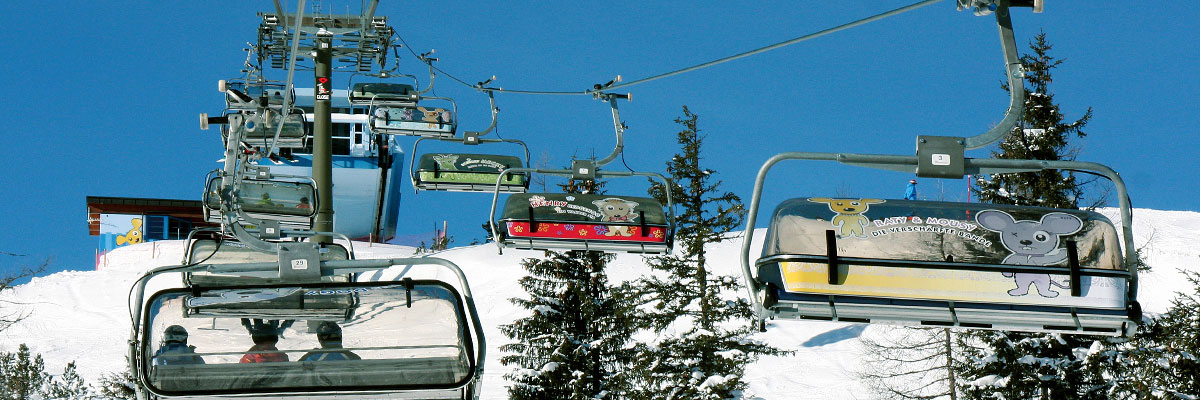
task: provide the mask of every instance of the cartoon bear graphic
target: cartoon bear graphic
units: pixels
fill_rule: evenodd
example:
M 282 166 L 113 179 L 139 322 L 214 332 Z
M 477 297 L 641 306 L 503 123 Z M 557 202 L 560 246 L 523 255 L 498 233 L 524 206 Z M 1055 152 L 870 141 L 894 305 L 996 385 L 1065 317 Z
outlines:
M 593 201 L 593 205 L 597 206 L 602 215 L 601 221 L 610 222 L 631 222 L 639 216 L 633 211 L 638 205 L 638 203 L 618 198 L 605 198 L 605 199 Z M 624 237 L 628 237 L 632 236 L 628 226 L 611 226 L 605 236 L 614 236 L 619 235 Z
M 867 238 L 865 230 L 869 223 L 869 219 L 863 215 L 869 208 L 870 204 L 880 204 L 885 202 L 885 200 L 877 199 L 845 199 L 823 198 L 811 198 L 807 201 L 818 203 L 825 203 L 831 210 L 837 214 L 831 222 L 834 227 L 840 228 L 840 233 L 839 238 L 857 237 L 858 238 Z
M 116 238 L 116 245 L 120 246 L 138 244 L 143 242 L 141 230 L 142 223 L 143 223 L 141 218 L 134 218 L 130 220 L 131 228 L 125 235 L 118 235 Z
M 1002 245 L 1012 253 L 1003 260 L 1003 264 L 1018 265 L 1051 265 L 1063 262 L 1068 258 L 1067 252 L 1059 247 L 1060 236 L 1074 234 L 1083 227 L 1083 221 L 1078 217 L 1067 213 L 1055 212 L 1045 214 L 1039 221 L 1025 220 L 1018 221 L 1007 213 L 997 210 L 982 210 L 976 216 L 976 220 L 983 228 L 1000 233 Z M 1018 273 L 1004 272 L 1003 276 L 1014 278 L 1017 287 L 1008 291 L 1011 296 L 1022 296 L 1028 294 L 1030 286 L 1034 286 L 1042 297 L 1053 298 L 1059 295 L 1051 286 L 1067 289 L 1070 285 L 1055 281 L 1046 273 Z

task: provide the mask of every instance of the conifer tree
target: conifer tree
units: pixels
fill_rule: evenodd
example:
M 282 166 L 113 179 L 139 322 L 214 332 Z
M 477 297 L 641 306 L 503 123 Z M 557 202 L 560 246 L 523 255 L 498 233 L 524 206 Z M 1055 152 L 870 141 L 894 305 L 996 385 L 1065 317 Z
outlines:
M 44 371 L 44 363 L 40 355 L 32 354 L 29 348 L 23 343 L 18 346 L 17 352 L 0 354 L 0 394 L 0 400 L 27 400 L 42 395 L 47 379 L 47 375 Z
M 1083 116 L 1073 122 L 1066 122 L 1059 105 L 1054 103 L 1054 95 L 1048 86 L 1053 82 L 1052 70 L 1064 62 L 1049 55 L 1052 46 L 1042 32 L 1035 37 L 1030 47 L 1034 54 L 1024 54 L 1020 58 L 1025 70 L 1026 96 L 1023 115 L 1011 132 L 999 144 L 999 150 L 992 153 L 994 158 L 1005 159 L 1060 160 L 1073 160 L 1076 152 L 1069 144 L 1070 137 L 1084 138 L 1086 134 L 1083 129 L 1093 116 L 1090 106 Z M 1083 191 L 1082 184 L 1073 174 L 1052 170 L 1007 174 L 994 174 L 987 178 L 981 177 L 977 179 L 978 188 L 974 190 L 982 203 L 1026 205 L 1065 208 L 1077 208 Z
M 741 288 L 736 278 L 711 273 L 705 246 L 725 240 L 724 235 L 742 223 L 746 211 L 737 195 L 719 190 L 721 182 L 713 180 L 714 171 L 700 166 L 703 138 L 697 126 L 698 117 L 684 106 L 684 116 L 674 121 L 684 127 L 677 135 L 682 151 L 666 165 L 674 186 L 668 188 L 656 183 L 649 193 L 659 201 L 666 204 L 666 190 L 670 190 L 677 209 L 675 254 L 648 258 L 647 263 L 657 274 L 645 277 L 625 287 L 640 303 L 649 305 L 650 311 L 640 322 L 640 328 L 649 329 L 658 335 L 657 342 L 640 346 L 635 371 L 639 371 L 636 397 L 655 399 L 723 399 L 732 397 L 745 386 L 742 377 L 745 367 L 761 354 L 779 354 L 778 350 L 749 339 L 751 311 L 748 303 L 739 296 Z M 667 330 L 675 324 L 684 328 L 681 332 Z
M 630 355 L 628 343 L 632 334 L 630 318 L 633 309 L 608 282 L 605 267 L 614 255 L 593 251 L 577 251 L 557 252 L 547 251 L 545 259 L 524 259 L 521 264 L 530 274 L 518 281 L 529 297 L 511 299 L 515 304 L 532 311 L 532 315 L 501 327 L 503 333 L 517 342 L 501 346 L 501 350 L 510 354 L 501 358 L 502 364 L 518 366 L 505 377 L 510 380 L 509 395 L 510 399 L 528 399 L 569 400 L 626 398 Z M 565 193 L 600 193 L 604 182 L 571 180 L 561 186 Z
M 102 398 L 107 399 L 135 400 L 137 396 L 136 388 L 137 384 L 135 378 L 128 369 L 124 369 L 119 373 L 108 372 L 101 379 L 95 390 Z M 129 356 L 125 356 L 126 364 L 129 360 Z
M 85 399 L 89 397 L 90 390 L 84 379 L 77 373 L 75 362 L 69 362 L 60 376 L 53 377 L 49 380 L 46 392 L 46 397 L 50 399 Z
M 1096 364 L 1088 365 L 1086 353 L 1105 338 L 1081 335 L 1035 334 L 996 331 L 978 331 L 958 336 L 961 352 L 957 357 L 957 369 L 961 375 L 962 393 L 968 398 L 1104 398 L 1107 383 L 1100 370 L 1108 367 Z M 1081 119 L 1067 123 L 1050 90 L 1053 69 L 1064 62 L 1048 55 L 1052 47 L 1043 33 L 1036 36 L 1029 46 L 1034 53 L 1022 55 L 1027 96 L 1024 104 L 1025 112 L 1012 131 L 999 145 L 999 151 L 992 154 L 997 159 L 1072 160 L 1075 152 L 1070 148 L 1068 140 L 1072 136 L 1079 138 L 1086 136 L 1082 130 L 1092 116 L 1090 107 Z M 992 175 L 986 179 L 980 177 L 975 192 L 984 203 L 1024 205 L 1076 209 L 1083 193 L 1082 183 L 1071 174 L 1051 170 L 1038 172 Z
M 1109 392 L 1111 398 L 1165 399 L 1179 399 L 1200 398 L 1200 272 L 1184 271 L 1186 277 L 1192 285 L 1192 293 L 1177 293 L 1168 310 L 1162 314 L 1145 317 L 1136 334 L 1127 341 L 1115 340 L 1118 344 L 1095 349 L 1088 354 L 1089 363 L 1116 367 L 1104 369 L 1111 384 Z

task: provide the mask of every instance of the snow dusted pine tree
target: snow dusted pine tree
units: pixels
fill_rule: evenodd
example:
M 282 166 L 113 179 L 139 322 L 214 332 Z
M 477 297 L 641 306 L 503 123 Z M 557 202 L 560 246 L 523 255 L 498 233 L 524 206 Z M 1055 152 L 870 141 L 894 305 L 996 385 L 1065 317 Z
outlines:
M 78 374 L 76 367 L 75 362 L 69 362 L 65 368 L 62 374 L 49 379 L 46 391 L 46 397 L 49 399 L 86 399 L 90 397 L 90 389 L 83 377 Z
M 1091 358 L 1111 359 L 1116 367 L 1116 371 L 1105 370 L 1113 386 L 1110 393 L 1112 398 L 1163 399 L 1200 399 L 1200 273 L 1185 271 L 1186 277 L 1193 284 L 1192 294 L 1178 293 L 1166 313 L 1145 318 L 1136 335 L 1126 343 L 1092 350 Z
M 1105 398 L 1110 384 L 1105 378 L 1103 371 L 1115 367 L 1088 356 L 1104 345 L 1104 338 L 1080 335 L 1032 334 L 997 331 L 977 331 L 958 336 L 961 352 L 956 358 L 963 397 L 976 399 L 993 398 L 1019 399 L 1040 398 Z M 1073 159 L 1075 151 L 1068 146 L 1069 136 L 1084 137 L 1083 128 L 1091 117 L 1091 108 L 1080 119 L 1066 124 L 1050 90 L 1051 71 L 1063 62 L 1048 55 L 1052 47 L 1042 32 L 1031 43 L 1032 54 L 1021 55 L 1021 60 L 1026 72 L 1025 81 L 1027 94 L 1024 115 L 1012 132 L 999 145 L 1000 151 L 993 154 L 997 158 L 1011 159 L 1066 160 Z M 976 193 L 984 203 L 1027 205 L 1061 208 L 1077 208 L 1082 194 L 1082 183 L 1069 173 L 1057 171 L 991 175 L 988 179 L 979 178 Z
M 41 397 L 44 391 L 48 376 L 44 371 L 44 363 L 40 354 L 32 353 L 26 344 L 21 343 L 16 352 L 0 353 L 0 400 L 27 400 Z
M 628 344 L 633 332 L 630 316 L 633 310 L 629 302 L 618 297 L 609 284 L 605 269 L 613 255 L 594 251 L 569 251 L 564 253 L 547 251 L 545 259 L 524 259 L 522 264 L 530 274 L 518 281 L 529 295 L 527 299 L 513 298 L 515 304 L 532 311 L 532 315 L 501 327 L 503 333 L 518 342 L 501 346 L 501 350 L 510 354 L 501 358 L 501 364 L 517 366 L 515 370 L 505 376 L 513 383 L 509 388 L 509 399 L 576 400 L 626 398 L 631 348 Z M 561 186 L 566 193 L 600 193 L 603 184 L 592 181 L 578 181 L 573 179 Z
M 641 303 L 649 306 L 648 314 L 639 320 L 641 327 L 657 333 L 657 341 L 639 346 L 635 369 L 638 375 L 633 399 L 723 399 L 735 397 L 745 386 L 742 377 L 745 367 L 761 354 L 779 354 L 779 350 L 751 340 L 750 306 L 746 301 L 737 299 L 742 289 L 736 278 L 710 273 L 704 246 L 722 241 L 725 234 L 742 223 L 746 211 L 737 195 L 719 190 L 720 181 L 712 181 L 715 171 L 700 167 L 702 138 L 697 127 L 697 117 L 684 106 L 684 117 L 674 120 L 685 128 L 678 133 L 678 141 L 682 146 L 682 153 L 673 157 L 666 167 L 673 180 L 672 197 L 676 207 L 683 211 L 676 217 L 675 254 L 650 258 L 646 262 L 657 273 L 630 283 L 626 288 Z M 649 193 L 659 201 L 666 204 L 665 186 L 656 183 Z

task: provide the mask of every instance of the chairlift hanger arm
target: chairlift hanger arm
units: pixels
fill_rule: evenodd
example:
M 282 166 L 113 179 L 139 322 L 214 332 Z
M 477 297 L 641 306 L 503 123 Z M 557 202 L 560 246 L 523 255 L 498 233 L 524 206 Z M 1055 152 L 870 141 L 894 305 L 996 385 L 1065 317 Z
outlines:
M 420 96 L 427 92 L 431 91 L 434 85 L 435 77 L 436 77 L 433 65 L 432 63 L 439 60 L 436 58 L 427 57 L 435 51 L 431 49 L 429 52 L 419 55 L 418 58 L 422 61 L 427 64 L 429 71 L 429 82 L 428 86 L 424 89 L 419 91 L 416 95 Z
M 1010 0 L 997 0 L 995 14 L 1000 37 L 1010 95 L 1010 104 L 1003 119 L 996 125 L 987 131 L 977 136 L 966 138 L 965 143 L 965 149 L 970 150 L 984 147 L 1000 140 L 1010 133 L 1024 112 L 1025 93 L 1024 86 L 1024 69 L 1017 51 L 1010 14 Z
M 491 115 L 491 122 L 489 126 L 480 132 L 467 132 L 467 134 L 475 134 L 476 138 L 481 137 L 489 133 L 497 126 L 498 120 L 498 108 L 495 104 L 494 95 L 493 91 L 484 90 L 484 93 L 488 96 Z M 480 82 L 478 87 L 482 87 L 496 78 L 494 76 L 486 82 Z M 463 140 L 464 144 L 478 144 L 476 143 L 468 143 L 465 137 Z

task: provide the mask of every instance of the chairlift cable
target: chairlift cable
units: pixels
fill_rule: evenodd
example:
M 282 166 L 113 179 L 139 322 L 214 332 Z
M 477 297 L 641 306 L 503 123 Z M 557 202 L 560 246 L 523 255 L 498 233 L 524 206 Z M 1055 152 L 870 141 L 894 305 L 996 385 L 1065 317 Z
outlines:
M 925 0 L 913 4 L 806 35 L 767 46 L 712 61 L 641 79 L 614 85 L 606 85 L 600 88 L 581 91 L 556 91 L 522 90 L 482 87 L 479 85 L 471 84 L 437 67 L 432 67 L 437 71 L 462 84 L 477 90 L 504 93 L 539 95 L 591 95 L 606 90 L 619 89 L 690 72 L 758 54 L 823 36 L 883 19 L 920 8 L 943 0 Z M 419 57 L 397 33 L 397 38 L 415 56 Z
M 861 25 L 883 19 L 941 1 L 942 0 L 926 0 L 914 4 L 834 27 L 775 44 L 705 63 L 650 77 L 606 87 L 604 89 L 609 90 L 623 88 L 701 69 L 776 49 L 805 41 Z

